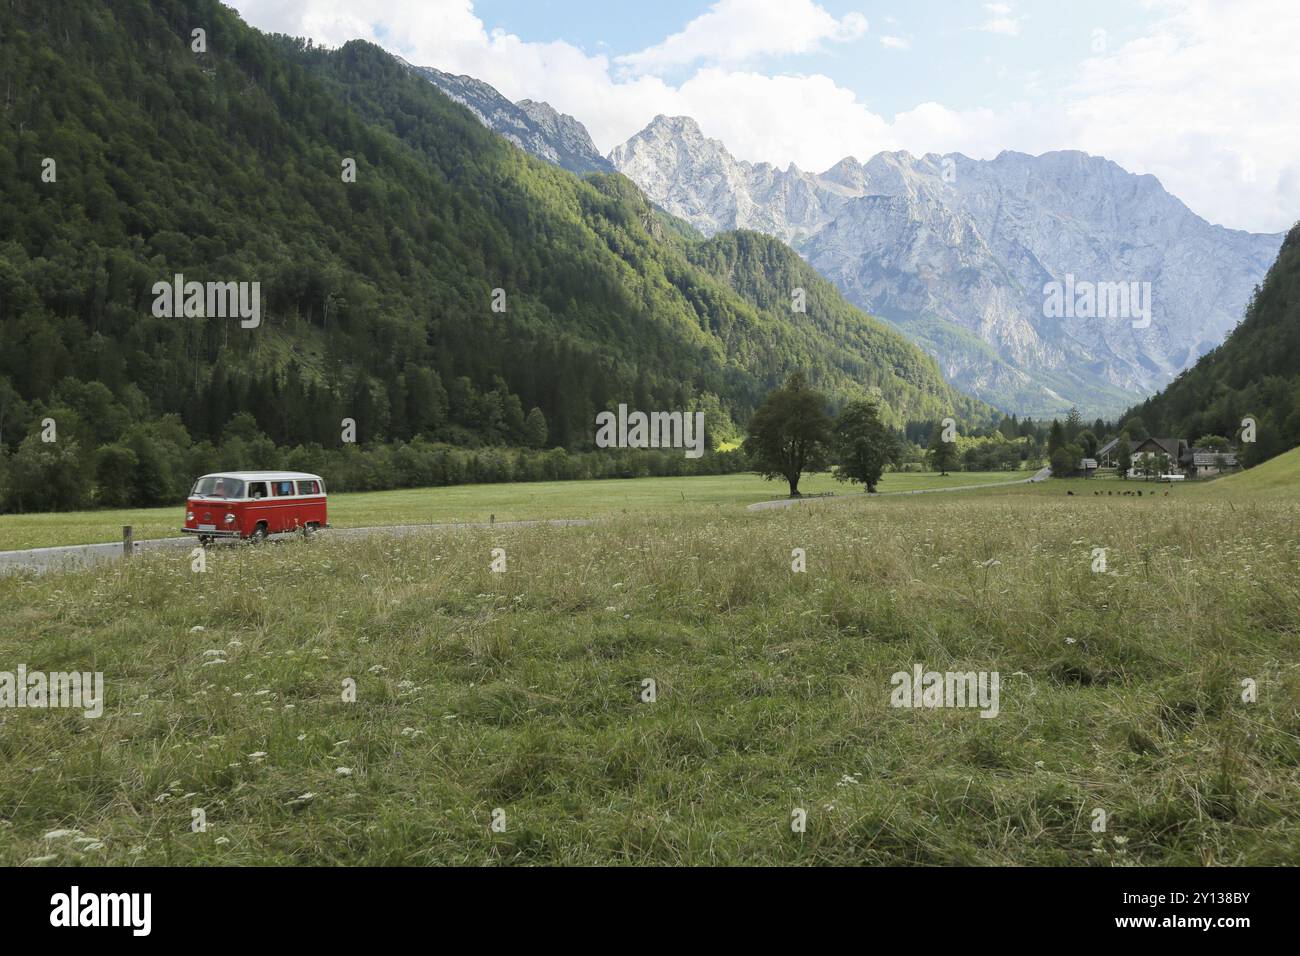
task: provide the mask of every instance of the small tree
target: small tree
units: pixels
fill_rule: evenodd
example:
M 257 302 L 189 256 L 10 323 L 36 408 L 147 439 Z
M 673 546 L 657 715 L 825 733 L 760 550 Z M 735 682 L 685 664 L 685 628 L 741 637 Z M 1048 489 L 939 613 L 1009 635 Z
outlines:
M 1124 431 L 1119 438 L 1117 448 L 1117 467 L 1122 478 L 1127 479 L 1129 472 L 1133 465 L 1131 446 L 1131 439 L 1128 432 Z
M 1082 420 L 1080 410 L 1076 407 L 1072 407 L 1068 412 L 1064 430 L 1066 438 L 1068 442 L 1072 443 L 1076 442 L 1082 429 Z
M 1153 472 L 1153 476 L 1158 479 L 1162 475 L 1172 472 L 1174 467 L 1174 460 L 1168 455 L 1162 452 L 1156 455 Z
M 1149 478 L 1152 461 L 1152 456 L 1148 453 L 1142 453 L 1134 457 L 1133 469 L 1137 477 L 1146 480 Z
M 1067 440 L 1064 428 L 1059 420 L 1054 419 L 1050 427 L 1047 445 L 1047 450 L 1049 457 L 1066 444 Z
M 931 470 L 939 471 L 941 475 L 946 476 L 949 469 L 955 467 L 958 461 L 958 453 L 956 443 L 944 441 L 941 428 L 936 428 L 932 435 L 927 455 Z
M 809 387 L 802 373 L 794 373 L 785 385 L 768 395 L 748 423 L 744 448 L 755 471 L 768 480 L 782 478 L 788 483 L 791 497 L 799 497 L 798 485 L 801 475 L 806 471 L 824 468 L 832 428 L 824 396 Z
M 1069 477 L 1077 468 L 1078 462 L 1072 457 L 1069 447 L 1065 446 L 1058 449 L 1051 454 L 1050 461 L 1052 472 L 1052 477 L 1061 478 Z
M 876 405 L 865 400 L 846 405 L 834 422 L 834 449 L 840 463 L 836 475 L 837 480 L 862 483 L 867 493 L 874 493 L 885 466 L 895 462 L 900 453 L 897 438 L 881 419 Z
M 543 412 L 535 406 L 529 412 L 524 422 L 524 435 L 526 444 L 531 448 L 539 449 L 545 446 L 549 436 L 548 426 Z
M 1158 477 L 1166 472 L 1169 466 L 1169 457 L 1162 452 L 1144 454 L 1139 462 L 1138 470 L 1145 480 L 1150 480 Z

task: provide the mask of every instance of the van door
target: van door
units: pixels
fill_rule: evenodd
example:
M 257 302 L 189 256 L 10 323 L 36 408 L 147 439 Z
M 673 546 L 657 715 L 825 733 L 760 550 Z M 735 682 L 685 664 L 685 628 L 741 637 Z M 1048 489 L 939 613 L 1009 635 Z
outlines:
M 296 494 L 294 482 L 290 480 L 270 482 L 273 505 L 273 526 L 269 529 L 274 533 L 296 530 L 296 521 L 297 503 L 294 499 Z
M 262 521 L 267 521 L 268 532 L 272 522 L 268 483 L 264 481 L 249 482 L 248 489 L 248 496 L 249 502 L 245 507 L 245 517 L 241 525 L 241 531 L 245 537 L 251 535 L 257 524 Z
M 327 525 L 324 493 L 319 480 L 298 480 L 297 485 L 300 501 L 300 520 L 304 526 L 313 525 L 317 528 L 323 528 Z

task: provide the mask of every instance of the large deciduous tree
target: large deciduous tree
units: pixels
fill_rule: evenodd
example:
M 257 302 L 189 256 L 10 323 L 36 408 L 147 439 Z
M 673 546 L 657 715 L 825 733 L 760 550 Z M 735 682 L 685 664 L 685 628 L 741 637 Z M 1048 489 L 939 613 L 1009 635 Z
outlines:
M 836 475 L 838 480 L 862 483 L 867 493 L 874 493 L 885 466 L 895 462 L 899 453 L 898 439 L 881 419 L 876 404 L 866 401 L 857 401 L 844 407 L 834 423 L 833 446 L 839 465 Z
M 828 448 L 832 437 L 832 422 L 826 410 L 826 398 L 810 387 L 802 373 L 794 373 L 782 387 L 768 395 L 749 421 L 744 446 L 755 471 L 768 480 L 782 478 L 788 483 L 791 497 L 799 497 L 798 484 L 803 472 L 825 468 Z

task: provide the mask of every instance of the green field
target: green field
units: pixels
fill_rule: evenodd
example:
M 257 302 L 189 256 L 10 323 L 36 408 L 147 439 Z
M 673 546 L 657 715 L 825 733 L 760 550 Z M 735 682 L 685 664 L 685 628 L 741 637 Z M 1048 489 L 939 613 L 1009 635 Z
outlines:
M 0 864 L 888 864 L 1267 865 L 1300 863 L 1300 509 L 1294 498 L 1219 495 L 1228 481 L 1153 499 L 1064 496 L 1062 482 L 962 494 L 845 500 L 830 506 L 752 513 L 705 493 L 664 513 L 633 513 L 587 527 L 470 529 L 213 550 L 201 575 L 183 550 L 74 573 L 0 577 L 0 669 L 103 671 L 107 703 L 99 720 L 66 710 L 7 710 L 0 726 Z M 1001 682 L 998 717 L 983 720 L 976 710 L 891 708 L 891 675 L 917 665 L 940 671 L 998 672 Z M 793 548 L 806 549 L 807 573 L 790 572 Z M 507 572 L 490 571 L 493 547 L 506 550 Z M 806 833 L 791 832 L 793 811 L 807 812 Z M 1092 570 L 1097 547 L 1109 552 L 1105 573 Z M 1242 701 L 1244 679 L 1258 685 L 1258 701 Z M 356 702 L 341 699 L 346 679 L 357 681 Z M 206 815 L 207 832 L 192 832 L 193 810 Z M 645 680 L 655 681 L 656 700 L 641 700 Z
M 765 481 L 751 474 L 697 477 L 477 485 L 333 495 L 329 503 L 331 525 L 341 528 L 431 523 L 479 522 L 538 519 L 606 517 L 626 513 L 664 513 L 699 506 L 741 506 L 783 495 L 788 490 L 783 483 Z M 137 540 L 180 536 L 184 505 L 162 508 L 0 516 L 0 551 L 120 540 L 123 525 L 130 525 Z M 1029 473 L 953 473 L 949 475 L 902 473 L 885 475 L 879 489 L 881 493 L 1013 481 Z M 839 482 L 826 473 L 804 477 L 800 487 L 804 494 L 862 495 L 861 487 Z
M 1300 493 L 1300 447 L 1276 457 L 1252 469 L 1227 476 L 1199 487 L 1214 488 L 1216 494 L 1236 496 L 1245 494 L 1255 496 L 1269 495 L 1280 496 L 1294 496 Z

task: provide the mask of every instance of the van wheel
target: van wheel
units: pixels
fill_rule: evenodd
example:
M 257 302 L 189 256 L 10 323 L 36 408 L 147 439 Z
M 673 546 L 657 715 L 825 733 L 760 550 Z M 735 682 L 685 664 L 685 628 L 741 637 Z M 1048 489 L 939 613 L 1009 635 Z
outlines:
M 259 523 L 255 528 L 248 540 L 252 545 L 258 545 L 266 541 L 267 537 L 267 527 L 265 523 Z
M 318 530 L 318 525 L 314 523 L 308 523 L 302 527 L 302 535 L 305 540 L 312 540 Z
M 206 549 L 210 547 L 214 544 L 214 538 L 210 536 L 199 536 L 198 541 L 199 545 L 203 548 Z

